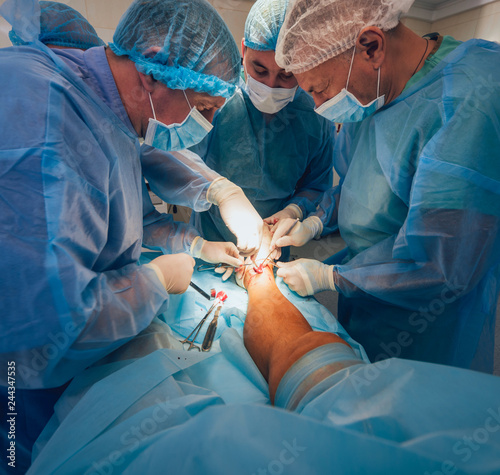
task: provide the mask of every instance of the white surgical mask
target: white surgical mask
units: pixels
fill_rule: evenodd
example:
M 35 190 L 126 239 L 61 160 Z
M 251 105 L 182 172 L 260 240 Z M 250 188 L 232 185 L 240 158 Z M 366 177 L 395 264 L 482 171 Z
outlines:
M 274 114 L 282 109 L 293 100 L 296 91 L 298 86 L 290 89 L 284 88 L 272 88 L 254 79 L 251 75 L 247 74 L 246 91 L 251 101 L 256 108 L 263 113 Z
M 354 48 L 347 80 L 346 87 L 338 94 L 327 101 L 314 110 L 319 114 L 329 120 L 336 123 L 359 122 L 372 114 L 384 105 L 385 101 L 385 95 L 379 97 L 380 79 L 380 68 L 378 69 L 377 92 L 377 98 L 366 105 L 362 105 L 358 99 L 353 94 L 347 90 L 353 63 L 355 50 Z
M 175 151 L 182 150 L 197 144 L 210 132 L 213 126 L 197 109 L 191 106 L 184 90 L 183 92 L 191 111 L 183 122 L 167 125 L 157 120 L 150 93 L 149 97 L 154 118 L 150 118 L 148 124 L 144 141 L 148 145 L 166 151 Z

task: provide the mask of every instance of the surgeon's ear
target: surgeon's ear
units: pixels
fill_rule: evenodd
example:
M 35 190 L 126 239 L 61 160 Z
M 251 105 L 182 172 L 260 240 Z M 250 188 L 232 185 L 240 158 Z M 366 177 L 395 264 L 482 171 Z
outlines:
M 374 70 L 379 69 L 385 58 L 386 46 L 386 36 L 378 27 L 370 26 L 363 29 L 357 39 L 356 48 L 361 51 L 361 58 L 370 63 Z
M 140 80 L 141 83 L 143 87 L 148 93 L 152 93 L 155 87 L 155 83 L 157 82 L 152 76 L 144 74 L 145 73 L 138 72 Z
M 242 57 L 242 61 L 244 60 L 244 56 L 246 51 L 246 47 L 244 43 L 244 38 L 242 38 L 241 45 L 241 51 Z
M 146 75 L 140 72 L 139 73 L 140 80 L 142 85 L 146 91 L 150 93 L 153 92 L 154 86 L 157 81 L 150 75 Z M 143 52 L 143 55 L 148 58 L 154 58 L 161 49 L 159 46 L 152 46 Z

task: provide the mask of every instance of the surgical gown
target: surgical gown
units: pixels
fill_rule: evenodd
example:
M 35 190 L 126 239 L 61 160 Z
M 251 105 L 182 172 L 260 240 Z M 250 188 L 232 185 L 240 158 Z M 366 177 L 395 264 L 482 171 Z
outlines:
M 212 181 L 220 175 L 208 167 L 199 156 L 188 150 L 168 152 L 143 144 L 141 148 L 141 163 L 144 177 L 146 178 L 151 189 L 155 194 L 167 203 L 188 207 L 196 211 L 205 211 L 210 208 L 211 204 L 207 199 L 207 192 Z
M 338 219 L 340 232 L 348 247 L 348 256 L 336 269 L 339 298 L 339 319 L 351 336 L 363 345 L 372 361 L 390 357 L 402 357 L 492 372 L 495 317 L 500 281 L 500 45 L 481 40 L 472 40 L 460 45 L 422 78 L 374 115 L 357 124 L 345 124 L 340 133 L 350 148 L 345 159 L 348 167 L 342 186 Z
M 350 143 L 345 133 L 339 133 L 335 142 L 333 155 L 334 157 L 334 168 L 339 177 L 339 183 L 328 190 L 324 193 L 316 209 L 310 216 L 315 216 L 319 218 L 323 226 L 320 236 L 326 236 L 334 232 L 338 231 L 338 211 L 342 186 L 348 168 L 349 152 Z
M 333 148 L 335 136 L 334 125 L 314 113 L 312 99 L 299 88 L 294 100 L 276 114 L 264 114 L 255 108 L 244 90 L 240 90 L 223 106 L 214 119 L 214 128 L 207 138 L 192 150 L 200 155 L 208 166 L 242 188 L 246 195 L 262 218 L 267 218 L 292 203 L 298 205 L 304 216 L 314 211 L 323 193 L 332 186 L 333 178 Z M 195 214 L 192 221 L 205 239 L 219 241 L 236 241 L 224 223 L 217 208 L 213 207 L 206 212 Z
M 0 59 L 4 73 L 0 75 L 1 114 L 0 177 L 0 208 L 2 261 L 0 275 L 2 290 L 0 302 L 0 349 L 2 365 L 9 361 L 16 361 L 16 393 L 19 412 L 17 440 L 21 452 L 23 419 L 30 437 L 35 437 L 52 411 L 52 405 L 61 389 L 41 391 L 34 389 L 60 387 L 85 368 L 126 342 L 148 326 L 156 314 L 165 307 L 168 296 L 152 269 L 137 264 L 143 244 L 170 252 L 184 252 L 197 234 L 192 228 L 173 225 L 171 217 L 157 214 L 149 201 L 143 201 L 145 186 L 141 173 L 138 138 L 126 122 L 127 118 L 117 90 L 102 47 L 86 50 L 50 50 L 39 43 L 37 48 L 25 46 L 0 49 Z M 7 371 L 1 375 L 2 386 L 6 385 Z

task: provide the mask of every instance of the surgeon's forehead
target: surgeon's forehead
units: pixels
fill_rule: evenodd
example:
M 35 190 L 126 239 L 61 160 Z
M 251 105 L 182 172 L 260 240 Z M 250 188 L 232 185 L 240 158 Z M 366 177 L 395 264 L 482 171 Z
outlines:
M 260 51 L 247 47 L 245 53 L 248 59 L 252 60 L 252 61 L 264 63 L 271 62 L 275 63 L 275 50 L 264 51 Z
M 343 77 L 349 65 L 349 62 L 344 61 L 342 57 L 338 56 L 325 61 L 307 72 L 295 74 L 301 88 L 307 91 L 311 91 L 325 85 L 327 83 L 334 83 L 338 80 L 344 80 Z

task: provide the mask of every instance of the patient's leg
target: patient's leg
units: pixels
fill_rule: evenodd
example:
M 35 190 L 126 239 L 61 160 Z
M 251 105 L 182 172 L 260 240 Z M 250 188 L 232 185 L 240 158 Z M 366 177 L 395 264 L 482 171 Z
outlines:
M 314 348 L 331 343 L 340 343 L 349 346 L 343 339 L 332 333 L 313 331 L 307 321 L 295 306 L 283 296 L 276 285 L 273 273 L 272 266 L 266 266 L 261 274 L 255 272 L 249 265 L 245 273 L 243 283 L 248 292 L 249 298 L 247 314 L 244 329 L 244 344 L 261 372 L 268 382 L 271 401 L 273 403 L 276 390 L 282 377 L 294 362 Z M 266 236 L 256 260 L 259 264 L 268 253 L 267 249 L 271 238 Z

